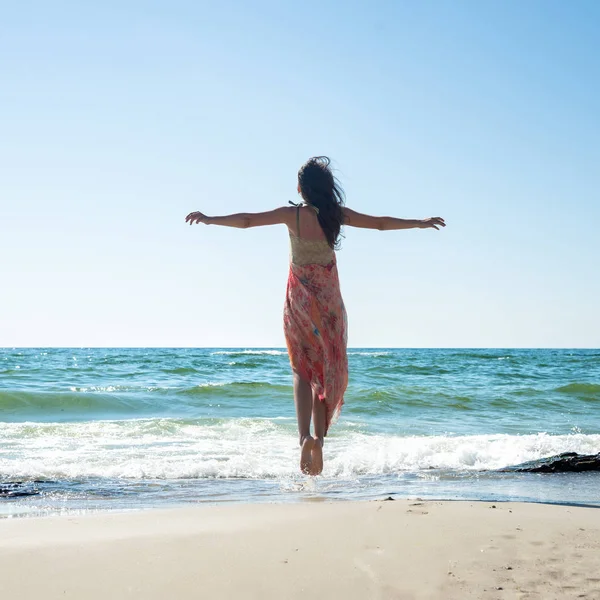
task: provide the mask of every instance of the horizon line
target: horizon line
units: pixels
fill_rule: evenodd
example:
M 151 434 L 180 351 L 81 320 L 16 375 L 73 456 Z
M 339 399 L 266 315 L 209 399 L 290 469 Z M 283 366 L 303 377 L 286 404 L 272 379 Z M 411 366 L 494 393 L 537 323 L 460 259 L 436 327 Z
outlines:
M 348 346 L 347 350 L 600 350 L 600 347 L 592 346 L 438 346 L 366 346 Z M 285 346 L 247 346 L 242 345 L 208 346 L 108 346 L 101 345 L 83 346 L 66 345 L 62 346 L 51 346 L 47 345 L 33 346 L 0 346 L 0 350 L 35 349 L 149 349 L 166 349 L 175 350 L 192 349 L 196 350 L 227 349 L 286 350 Z

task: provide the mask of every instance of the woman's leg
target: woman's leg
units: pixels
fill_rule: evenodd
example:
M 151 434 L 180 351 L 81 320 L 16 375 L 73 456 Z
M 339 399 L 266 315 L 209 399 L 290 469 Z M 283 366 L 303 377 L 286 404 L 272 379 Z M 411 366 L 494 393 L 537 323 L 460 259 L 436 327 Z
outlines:
M 312 398 L 312 412 L 315 441 L 312 451 L 312 464 L 311 475 L 319 475 L 323 469 L 323 450 L 325 430 L 326 420 L 326 409 L 325 402 L 319 399 L 318 394 L 313 393 Z
M 294 395 L 301 449 L 300 468 L 303 473 L 307 474 L 311 473 L 312 467 L 312 457 L 311 455 L 315 442 L 310 433 L 311 416 L 313 403 L 312 396 L 312 390 L 310 384 L 305 380 L 295 371 L 293 375 L 294 391 Z

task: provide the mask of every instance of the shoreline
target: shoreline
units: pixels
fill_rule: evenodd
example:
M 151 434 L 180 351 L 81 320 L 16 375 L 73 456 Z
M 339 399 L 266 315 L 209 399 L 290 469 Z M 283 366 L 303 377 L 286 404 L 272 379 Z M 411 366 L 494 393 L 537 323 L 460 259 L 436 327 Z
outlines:
M 31 507 L 20 504 L 22 497 L 0 496 L 0 523 L 7 520 L 32 520 L 52 518 L 86 518 L 90 516 L 103 516 L 125 514 L 150 513 L 160 511 L 174 511 L 228 506 L 235 507 L 271 505 L 304 505 L 338 503 L 342 504 L 351 503 L 366 504 L 376 502 L 386 502 L 390 501 L 409 502 L 460 503 L 515 504 L 594 509 L 600 509 L 600 501 L 593 503 L 564 500 L 544 500 L 494 497 L 466 498 L 457 498 L 387 494 L 388 493 L 369 497 L 334 497 L 326 495 L 320 495 L 282 499 L 278 498 L 269 499 L 265 498 L 259 499 L 251 498 L 239 499 L 207 500 L 155 503 L 157 504 L 124 506 L 115 501 L 115 507 L 57 507 L 51 508 Z M 21 508 L 11 512 L 1 512 L 3 499 L 8 508 L 11 504 Z M 26 498 L 36 499 L 38 495 L 31 495 Z
M 83 518 L 113 515 L 179 511 L 218 507 L 233 507 L 273 505 L 286 506 L 291 505 L 336 504 L 365 504 L 383 502 L 402 502 L 449 503 L 491 504 L 502 505 L 506 504 L 550 506 L 573 508 L 600 509 L 600 503 L 592 504 L 564 501 L 526 500 L 509 500 L 489 498 L 466 499 L 462 498 L 424 497 L 392 497 L 364 499 L 321 497 L 285 500 L 248 501 L 244 500 L 200 501 L 196 503 L 189 502 L 160 505 L 147 507 L 92 509 L 67 509 L 61 512 L 54 512 L 39 514 L 0 514 L 0 523 L 6 520 Z
M 189 507 L 0 520 L 0 591 L 24 599 L 43 598 L 195 598 L 207 595 L 217 598 L 305 598 L 307 594 L 346 599 L 385 598 L 411 599 L 436 598 L 447 600 L 469 598 L 600 598 L 600 512 L 593 507 L 532 503 L 407 499 L 390 501 L 313 501 L 294 503 L 200 505 Z

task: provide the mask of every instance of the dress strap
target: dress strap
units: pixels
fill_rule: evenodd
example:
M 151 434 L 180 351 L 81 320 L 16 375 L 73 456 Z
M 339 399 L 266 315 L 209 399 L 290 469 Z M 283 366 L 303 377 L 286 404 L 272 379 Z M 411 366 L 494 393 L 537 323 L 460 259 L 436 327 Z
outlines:
M 288 201 L 289 204 L 296 207 L 296 233 L 297 237 L 300 237 L 300 207 L 305 206 L 312 208 L 317 216 L 319 215 L 319 208 L 311 204 L 305 202 L 301 203 L 295 203 L 291 201 Z

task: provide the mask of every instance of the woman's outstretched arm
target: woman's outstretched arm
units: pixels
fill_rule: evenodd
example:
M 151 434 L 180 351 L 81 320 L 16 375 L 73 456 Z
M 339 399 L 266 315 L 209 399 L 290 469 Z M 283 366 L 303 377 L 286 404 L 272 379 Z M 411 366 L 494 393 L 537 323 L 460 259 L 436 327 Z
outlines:
M 439 229 L 439 227 L 445 227 L 444 219 L 440 217 L 433 217 L 420 220 L 414 220 L 389 217 L 378 217 L 360 213 L 346 207 L 343 208 L 344 218 L 344 224 L 354 227 L 381 230 L 395 230 L 417 228 L 430 228 Z
M 256 213 L 239 213 L 221 216 L 210 217 L 200 212 L 193 212 L 187 215 L 185 221 L 191 225 L 195 223 L 203 223 L 209 225 L 218 225 L 239 228 L 245 228 L 278 224 L 283 224 L 290 225 L 294 217 L 295 208 L 291 207 L 282 207 L 277 209 L 269 211 Z

